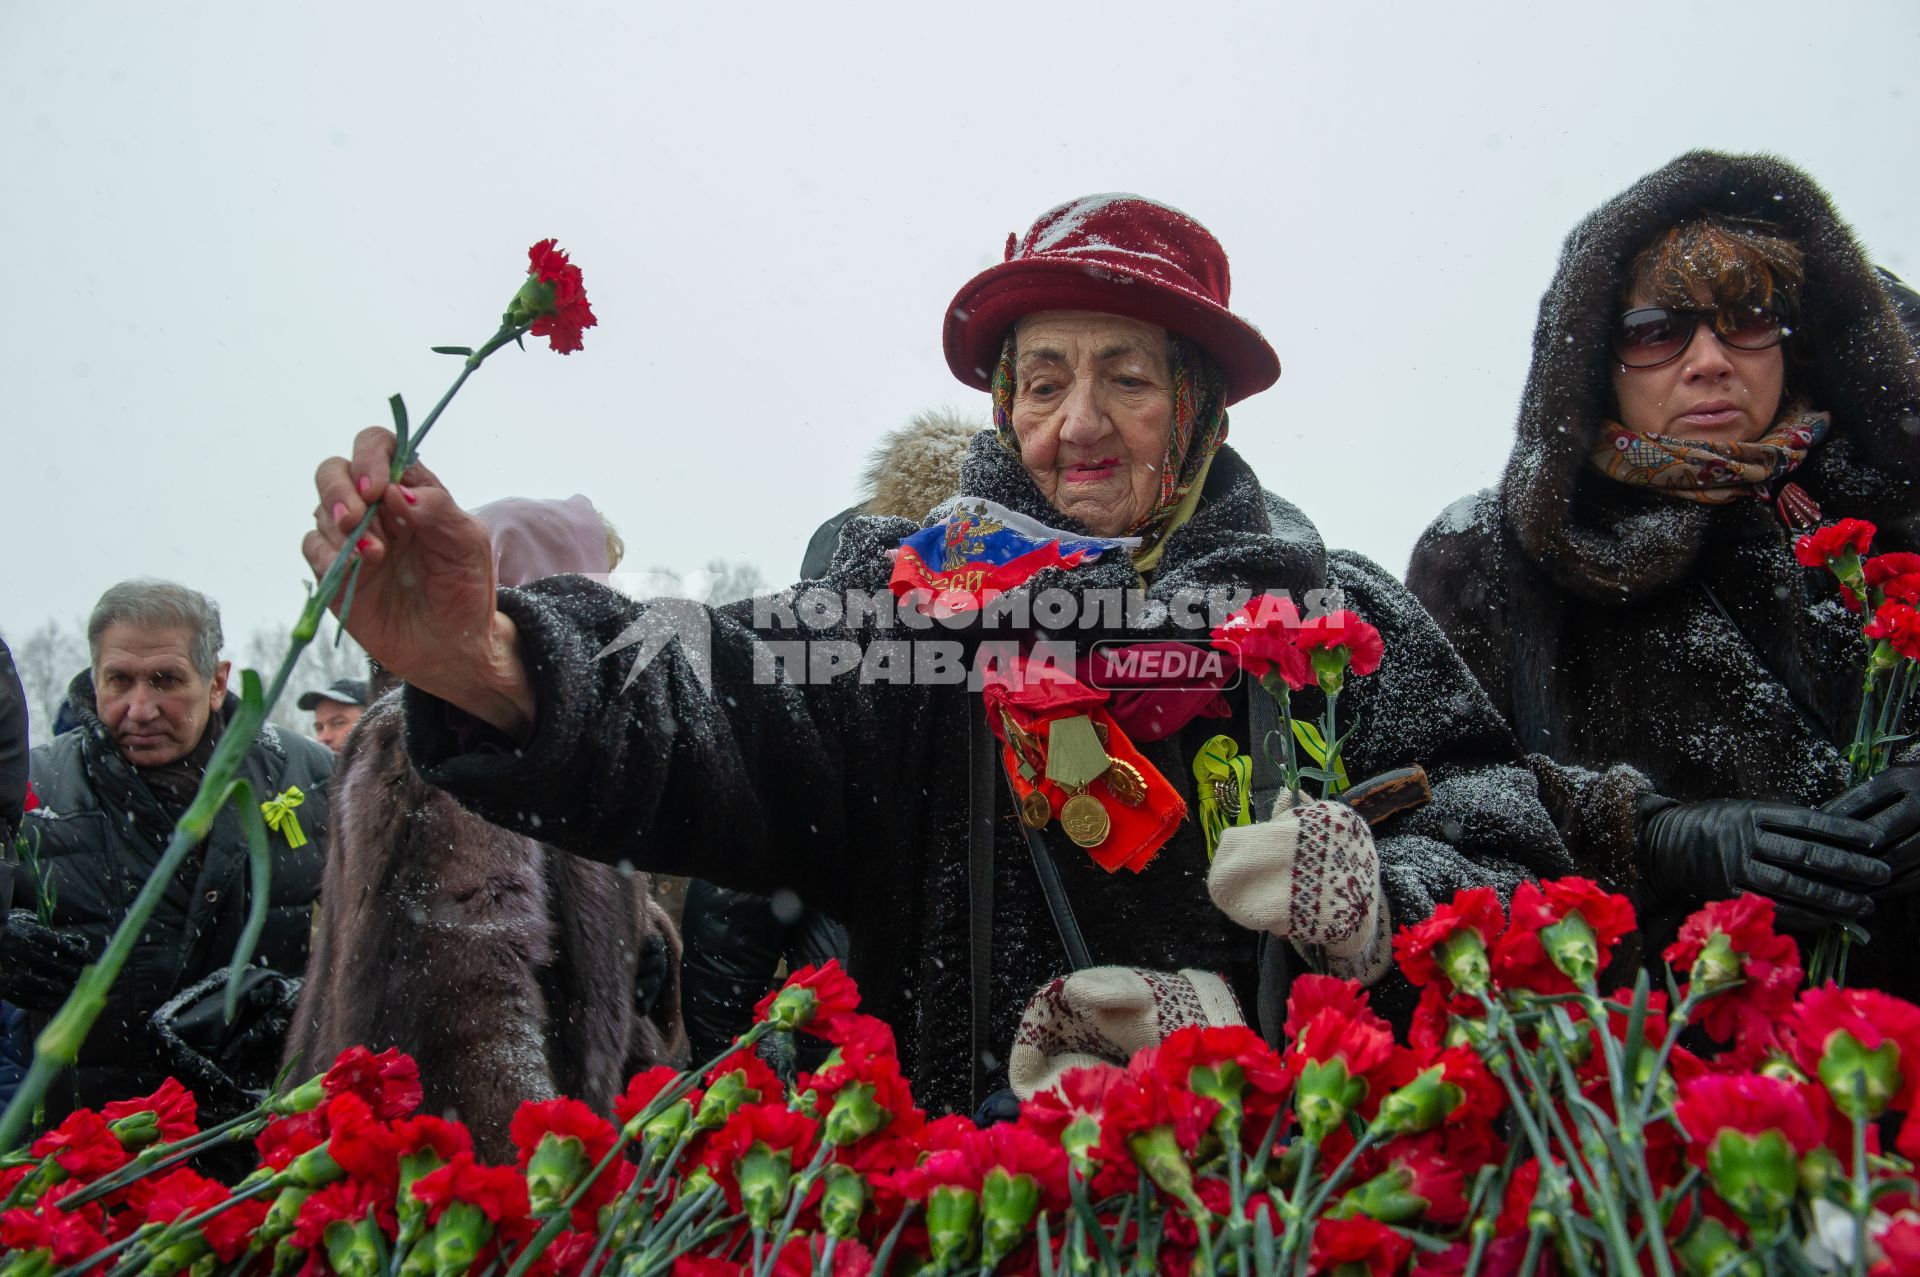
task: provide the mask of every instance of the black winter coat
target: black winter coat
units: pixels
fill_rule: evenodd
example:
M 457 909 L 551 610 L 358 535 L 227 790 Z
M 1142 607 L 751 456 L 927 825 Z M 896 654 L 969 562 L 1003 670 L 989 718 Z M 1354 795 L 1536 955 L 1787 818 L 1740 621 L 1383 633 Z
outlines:
M 85 938 L 99 952 L 164 852 L 174 821 L 126 761 L 95 713 L 91 674 L 83 672 L 69 690 L 82 726 L 32 751 L 32 780 L 42 805 L 24 819 L 25 836 L 37 843 L 40 870 L 54 894 L 53 928 Z M 239 816 L 230 805 L 219 814 L 206 841 L 184 863 L 134 947 L 78 1057 L 72 1088 L 56 1084 L 56 1101 L 87 1106 L 152 1090 L 166 1076 L 149 1036 L 149 1019 L 165 1002 L 228 964 L 243 931 L 250 898 L 247 845 Z M 296 816 L 308 842 L 296 851 L 281 833 L 269 833 L 274 858 L 268 918 L 254 962 L 294 978 L 302 974 L 327 841 L 327 784 L 334 756 L 317 742 L 268 727 L 264 727 L 238 770 L 261 802 L 297 785 L 305 796 Z M 13 868 L 16 908 L 35 909 L 42 888 L 27 865 Z M 230 697 L 224 711 L 230 722 L 238 701 Z
M 756 682 L 760 639 L 793 640 L 764 602 L 744 601 L 710 613 L 711 693 L 679 641 L 667 645 L 627 687 L 630 655 L 595 656 L 638 618 L 665 614 L 580 578 L 560 577 L 498 596 L 513 621 L 540 709 L 533 737 L 521 750 L 486 744 L 479 723 L 410 687 L 408 744 L 423 775 L 489 818 L 587 856 L 622 856 L 650 870 L 693 875 L 764 894 L 785 887 L 844 922 L 865 1008 L 892 1023 L 915 1095 L 934 1112 L 969 1106 L 967 849 L 968 734 L 980 701 L 962 685 Z M 1343 722 L 1359 722 L 1345 758 L 1356 777 L 1420 761 L 1434 779 L 1435 801 L 1384 824 L 1377 836 L 1395 922 L 1415 922 L 1460 887 L 1565 871 L 1570 865 L 1504 724 L 1427 616 L 1397 582 L 1360 556 L 1328 553 L 1299 511 L 1267 493 L 1230 448 L 1216 457 L 1198 512 L 1169 537 L 1148 598 L 1170 603 L 1182 589 L 1287 590 L 1310 607 L 1309 592 L 1330 588 L 1383 632 L 1386 660 L 1341 699 Z M 1230 924 L 1208 898 L 1202 833 L 1189 818 L 1141 873 L 1106 874 L 1058 837 L 1063 878 L 1095 962 L 1166 970 L 1189 966 L 1226 973 L 1249 1006 L 1255 980 L 1255 936 Z M 1004 786 L 996 824 L 991 1087 L 1004 1087 L 1006 1053 L 1029 995 L 1066 968 Z M 961 479 L 966 491 L 1071 530 L 1014 457 L 987 431 L 976 437 Z M 905 519 L 855 518 L 842 530 L 827 585 L 885 594 L 889 551 L 916 527 Z M 1206 738 L 1227 729 L 1244 738 L 1244 690 L 1237 691 L 1234 720 L 1202 719 L 1142 752 L 1193 807 L 1192 760 Z M 1022 590 L 1130 591 L 1137 577 L 1126 555 L 1109 555 L 1074 570 L 1045 569 Z M 1061 639 L 1205 637 L 1164 618 L 1071 631 Z M 817 640 L 942 639 L 947 632 L 865 622 L 810 632 Z
M 1800 567 L 1771 504 L 1698 505 L 1615 483 L 1591 468 L 1586 457 L 1611 407 L 1609 332 L 1628 261 L 1656 232 L 1701 209 L 1771 220 L 1807 253 L 1807 280 L 1791 374 L 1812 406 L 1832 413 L 1832 433 L 1794 476 L 1832 519 L 1854 515 L 1881 525 L 1876 551 L 1916 549 L 1912 519 L 1920 510 L 1920 365 L 1880 283 L 1823 194 L 1804 174 L 1776 160 L 1697 153 L 1680 158 L 1593 213 L 1568 239 L 1555 280 L 1543 299 L 1513 453 L 1498 487 L 1458 501 L 1434 522 L 1416 546 L 1406 578 L 1510 722 L 1583 869 L 1621 885 L 1635 883 L 1636 808 L 1648 792 L 1680 800 L 1744 797 L 1818 805 L 1844 789 L 1864 651 L 1857 617 L 1842 610 L 1829 574 Z M 1649 956 L 1658 953 L 1685 904 L 1641 899 Z M 1910 970 L 1911 964 L 1881 944 L 1854 959 L 1871 969 L 1877 952 Z M 1887 917 L 1873 929 L 1911 936 Z
M 10 651 L 4 641 L 0 639 L 0 866 L 11 862 L 11 843 L 20 823 L 29 778 L 28 759 L 29 722 L 24 692 Z M 8 885 L 0 882 L 0 915 L 8 908 Z
M 696 1064 L 712 1058 L 750 1026 L 754 1005 L 777 984 L 776 974 L 783 960 L 790 970 L 838 959 L 844 964 L 849 954 L 846 930 L 830 916 L 783 897 L 780 901 L 696 879 L 689 882 L 681 929 L 683 948 L 680 988 L 691 1058 Z

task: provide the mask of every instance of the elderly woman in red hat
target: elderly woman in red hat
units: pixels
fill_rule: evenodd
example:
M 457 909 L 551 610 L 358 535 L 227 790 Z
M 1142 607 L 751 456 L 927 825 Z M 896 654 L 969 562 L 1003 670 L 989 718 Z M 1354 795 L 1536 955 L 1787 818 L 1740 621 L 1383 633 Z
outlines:
M 963 1108 L 1009 1084 L 1028 1092 L 1065 1058 L 1121 1057 L 1183 1022 L 1232 1020 L 1251 1005 L 1271 1032 L 1286 941 L 1408 1002 L 1388 963 L 1389 934 L 1461 888 L 1565 871 L 1566 855 L 1502 722 L 1425 613 L 1393 578 L 1360 556 L 1326 551 L 1312 525 L 1227 446 L 1228 406 L 1273 384 L 1280 363 L 1258 331 L 1230 311 L 1227 257 L 1203 226 L 1175 209 L 1135 196 L 1094 196 L 1053 208 L 956 295 L 945 314 L 945 352 L 957 378 L 991 394 L 995 426 L 974 438 L 953 496 L 926 519 L 852 518 L 824 579 L 711 611 L 679 602 L 636 603 L 585 577 L 496 590 L 485 531 L 421 465 L 388 485 L 393 436 L 373 429 L 318 469 L 319 520 L 304 549 L 316 573 L 327 567 L 368 505 L 377 506 L 349 628 L 374 656 L 407 680 L 408 746 L 421 773 L 493 821 L 579 852 L 764 893 L 784 889 L 844 920 L 866 1008 L 892 1023 L 916 1094 L 932 1110 Z M 1380 631 L 1385 657 L 1339 698 L 1345 769 L 1356 780 L 1421 765 L 1432 800 L 1365 822 L 1343 807 L 1267 795 L 1272 708 L 1264 692 L 1203 667 L 1209 628 L 1253 595 L 1284 593 L 1305 611 L 1348 608 Z M 1296 717 L 1320 711 L 1312 688 L 1294 697 Z

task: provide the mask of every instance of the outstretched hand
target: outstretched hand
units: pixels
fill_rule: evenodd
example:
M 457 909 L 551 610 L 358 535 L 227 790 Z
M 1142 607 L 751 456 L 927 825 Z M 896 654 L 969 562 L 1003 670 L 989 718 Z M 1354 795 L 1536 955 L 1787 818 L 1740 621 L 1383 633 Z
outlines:
M 434 474 L 416 460 L 396 483 L 388 480 L 397 442 L 391 429 L 369 427 L 355 438 L 352 458 L 329 457 L 316 470 L 315 530 L 305 536 L 302 550 L 317 579 L 326 573 L 369 508 L 377 512 L 357 544 L 362 563 L 345 627 L 369 654 L 399 677 L 524 741 L 532 732 L 534 697 L 520 661 L 514 624 L 495 608 L 496 583 L 491 542 L 484 524 L 462 509 Z

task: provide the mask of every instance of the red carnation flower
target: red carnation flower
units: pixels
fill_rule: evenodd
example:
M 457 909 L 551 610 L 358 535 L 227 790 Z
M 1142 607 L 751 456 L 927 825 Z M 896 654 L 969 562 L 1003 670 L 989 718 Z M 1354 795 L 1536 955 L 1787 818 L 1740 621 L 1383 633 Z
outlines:
M 757 1144 L 775 1152 L 787 1151 L 794 1167 L 804 1164 L 811 1155 L 819 1130 L 819 1123 L 814 1119 L 777 1103 L 747 1104 L 733 1114 L 722 1127 L 709 1138 L 700 1156 L 700 1163 L 725 1190 L 731 1209 L 742 1210 L 737 1173 L 739 1161 Z
M 571 1195 L 614 1146 L 618 1135 L 614 1127 L 582 1102 L 565 1096 L 551 1100 L 523 1103 L 510 1123 L 509 1136 L 517 1151 L 519 1167 L 526 1173 L 531 1195 L 542 1202 L 563 1200 Z M 613 1175 L 601 1174 L 573 1208 L 576 1221 L 592 1221 L 595 1212 L 618 1191 Z M 577 1141 L 577 1154 L 567 1148 L 567 1141 Z
M 1021 1121 L 1048 1138 L 1056 1140 L 1069 1124 L 1083 1116 L 1097 1117 L 1103 1111 L 1106 1095 L 1123 1078 L 1123 1069 L 1105 1064 L 1071 1069 L 1065 1072 L 1053 1086 L 1037 1094 L 1021 1107 Z
M 1796 1085 L 1780 1078 L 1751 1074 L 1705 1074 L 1682 1084 L 1675 1114 L 1689 1135 L 1688 1156 L 1695 1166 L 1706 1167 L 1708 1153 L 1716 1134 L 1729 1129 L 1753 1137 L 1775 1130 L 1784 1135 L 1797 1154 L 1803 1155 L 1822 1142 L 1823 1126 Z
M 154 1180 L 143 1211 L 145 1223 L 168 1224 L 209 1211 L 227 1201 L 231 1195 L 225 1187 L 183 1166 Z M 231 1262 L 245 1252 L 255 1231 L 268 1212 L 269 1202 L 255 1199 L 231 1206 L 200 1225 L 199 1232 L 221 1263 Z
M 1346 1219 L 1323 1218 L 1315 1224 L 1310 1259 L 1310 1272 L 1331 1274 L 1349 1265 L 1362 1265 L 1371 1277 L 1390 1277 L 1404 1266 L 1413 1249 L 1413 1243 L 1394 1230 L 1369 1218 L 1360 1216 Z
M 290 1243 L 295 1248 L 324 1252 L 326 1229 L 337 1222 L 355 1225 L 366 1219 L 371 1211 L 377 1224 L 390 1236 L 398 1232 L 393 1195 L 376 1184 L 348 1178 L 335 1181 L 317 1190 L 300 1205 Z
M 389 1049 L 376 1055 L 363 1046 L 355 1045 L 342 1052 L 323 1078 L 324 1091 L 329 1098 L 344 1093 L 356 1094 L 365 1101 L 374 1116 L 385 1122 L 409 1116 L 418 1108 L 423 1095 L 417 1065 L 413 1059 L 396 1049 Z
M 24 797 L 23 814 L 37 810 L 42 805 L 30 781 L 29 780 Z
M 583 330 L 598 325 L 588 301 L 580 268 L 571 263 L 567 253 L 557 247 L 557 240 L 548 238 L 529 248 L 529 274 L 552 290 L 551 306 L 537 314 L 530 329 L 531 335 L 548 337 L 552 351 L 565 354 L 582 349 Z
M 1058 1142 L 1046 1139 L 1023 1125 L 1004 1122 L 976 1130 L 967 1138 L 964 1153 L 975 1165 L 978 1182 L 983 1182 L 990 1171 L 998 1169 L 1013 1177 L 1027 1176 L 1041 1192 L 1040 1210 L 1064 1211 L 1069 1203 L 1068 1166 L 1065 1151 Z
M 1170 1082 L 1212 1097 L 1242 1112 L 1242 1136 L 1260 1140 L 1293 1081 L 1282 1059 L 1260 1035 L 1244 1025 L 1210 1026 L 1188 1026 L 1177 1030 L 1161 1043 L 1155 1065 Z
M 1437 1131 L 1399 1141 L 1388 1147 L 1388 1171 L 1404 1181 L 1404 1190 L 1426 1203 L 1422 1213 L 1423 1219 L 1442 1227 L 1451 1227 L 1465 1219 L 1469 1205 L 1466 1195 L 1466 1167 L 1445 1152 L 1443 1133 Z
M 647 1108 L 661 1092 L 672 1086 L 681 1076 L 678 1071 L 663 1065 L 632 1076 L 624 1093 L 615 1098 L 613 1106 L 616 1120 L 623 1128 Z M 696 1088 L 688 1097 L 693 1105 L 697 1106 L 701 1092 Z
M 1890 600 L 1881 604 L 1872 620 L 1861 631 L 1868 639 L 1881 639 L 1887 641 L 1896 653 L 1909 660 L 1920 660 L 1920 610 L 1906 603 Z
M 158 1139 L 169 1142 L 185 1139 L 197 1133 L 197 1101 L 194 1095 L 176 1079 L 168 1076 L 154 1092 L 147 1096 L 109 1102 L 100 1111 L 109 1124 L 145 1113 L 153 1114 Z
M 1159 1127 L 1171 1128 L 1180 1149 L 1191 1152 L 1205 1135 L 1220 1105 L 1215 1101 L 1194 1094 L 1183 1085 L 1173 1084 L 1155 1068 L 1155 1047 L 1141 1051 L 1106 1095 L 1102 1123 L 1103 1150 L 1110 1161 L 1126 1162 L 1132 1155 L 1127 1143 L 1131 1137 Z
M 1505 915 L 1496 893 L 1490 886 L 1460 890 L 1450 902 L 1439 905 L 1425 921 L 1402 928 L 1394 939 L 1394 957 L 1408 980 L 1417 987 L 1436 984 L 1450 989 L 1452 982 L 1443 972 L 1437 953 L 1454 937 L 1469 930 L 1478 936 L 1482 950 L 1489 950 L 1505 926 Z
M 1806 567 L 1821 568 L 1866 553 L 1877 530 L 1874 524 L 1863 520 L 1846 518 L 1803 535 L 1797 539 L 1794 549 L 1796 559 Z
M 1337 1058 L 1344 1060 L 1349 1076 L 1369 1075 L 1389 1063 L 1395 1043 L 1389 1025 L 1372 1011 L 1359 982 L 1306 973 L 1296 979 L 1290 989 L 1284 1033 L 1291 1044 L 1286 1059 L 1297 1069 L 1296 1060 L 1328 1061 Z
M 1297 645 L 1293 636 L 1302 623 L 1297 608 L 1285 594 L 1259 595 L 1210 633 L 1212 646 L 1233 655 L 1241 667 L 1258 680 L 1276 674 L 1295 690 L 1304 689 L 1316 680 L 1307 655 Z
M 470 1153 L 473 1149 L 471 1134 L 464 1125 L 429 1115 L 421 1115 L 392 1125 L 393 1137 L 402 1158 L 430 1151 L 443 1162 L 449 1162 L 463 1152 Z
M 1920 1277 L 1920 1219 L 1904 1212 L 1876 1237 L 1883 1259 L 1871 1267 L 1869 1277 Z
M 79 1109 L 71 1113 L 57 1128 L 44 1134 L 32 1144 L 30 1152 L 37 1158 L 52 1156 L 59 1167 L 76 1181 L 91 1181 L 119 1169 L 129 1160 L 126 1152 L 112 1133 L 103 1117 L 92 1109 Z
M 475 1206 L 496 1226 L 527 1218 L 529 1206 L 525 1179 L 514 1168 L 488 1166 L 475 1162 L 472 1152 L 463 1152 L 454 1156 L 448 1163 L 413 1182 L 412 1193 L 428 1208 L 428 1222 L 436 1222 L 451 1203 L 460 1202 Z
M 1804 992 L 1783 1026 L 1797 1065 L 1805 1076 L 1819 1078 L 1827 1087 L 1837 1108 L 1850 1113 L 1857 1106 L 1856 1081 L 1866 1086 L 1867 1116 L 1875 1116 L 1889 1108 L 1912 1113 L 1920 1096 L 1920 1007 L 1872 989 L 1840 988 L 1831 984 Z M 1882 1056 L 1881 1048 L 1891 1043 L 1895 1050 Z
M 107 1221 L 100 1202 L 92 1202 L 68 1211 L 60 1205 L 60 1199 L 78 1189 L 78 1183 L 51 1188 L 42 1198 L 35 1210 L 15 1208 L 0 1214 L 0 1244 L 7 1252 L 49 1249 L 55 1264 L 63 1266 L 74 1264 L 96 1254 L 108 1244 Z
M 1501 987 L 1547 994 L 1570 993 L 1576 987 L 1566 968 L 1582 971 L 1589 979 L 1604 970 L 1618 941 L 1635 929 L 1635 916 L 1626 898 L 1605 891 L 1587 878 L 1569 877 L 1540 883 L 1524 882 L 1512 894 L 1509 925 L 1496 944 L 1492 955 L 1495 980 Z M 1562 926 L 1577 914 L 1585 928 Z
M 1892 552 L 1875 556 L 1862 563 L 1864 582 L 1869 590 L 1878 590 L 1881 598 L 1909 603 L 1920 602 L 1920 553 Z M 1844 582 L 1841 586 L 1842 601 L 1849 611 L 1862 611 L 1862 597 Z
M 822 966 L 807 965 L 792 973 L 781 988 L 763 997 L 754 1008 L 755 1021 L 771 1017 L 779 1028 L 805 1029 L 816 1036 L 831 1038 L 834 1021 L 857 1010 L 859 999 L 857 986 L 844 972 L 837 959 L 831 959 Z
M 320 1110 L 280 1117 L 270 1122 L 255 1140 L 262 1164 L 275 1171 L 285 1170 L 293 1160 L 326 1140 L 325 1116 Z
M 1766 1034 L 1791 1008 L 1802 977 L 1797 944 L 1774 931 L 1775 907 L 1772 901 L 1748 892 L 1734 899 L 1712 902 L 1688 918 L 1663 956 L 1675 970 L 1688 973 L 1695 993 L 1705 997 L 1699 1005 L 1702 1026 L 1715 1041 L 1726 1043 L 1736 1035 Z
M 1319 650 L 1337 656 L 1344 651 L 1351 672 L 1357 676 L 1369 675 L 1377 669 L 1384 654 L 1384 643 L 1377 629 L 1349 610 L 1340 610 L 1306 620 L 1294 634 L 1295 642 L 1302 651 L 1309 654 Z
M 566 1096 L 546 1101 L 529 1101 L 522 1104 L 510 1123 L 509 1136 L 517 1151 L 519 1164 L 524 1167 L 546 1136 L 578 1139 L 590 1165 L 597 1164 L 613 1146 L 617 1134 L 612 1125 L 581 1101 Z

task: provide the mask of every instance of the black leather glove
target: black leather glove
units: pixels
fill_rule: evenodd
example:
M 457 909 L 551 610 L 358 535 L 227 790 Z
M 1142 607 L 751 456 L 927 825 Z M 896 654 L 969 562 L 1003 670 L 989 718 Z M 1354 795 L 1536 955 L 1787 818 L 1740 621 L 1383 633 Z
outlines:
M 245 968 L 235 1018 L 230 1024 L 224 1016 L 228 971 L 223 968 L 183 990 L 153 1013 L 147 1025 L 148 1043 L 161 1070 L 176 1077 L 196 1093 L 204 1126 L 243 1113 L 265 1095 L 276 1075 L 301 988 L 301 980 L 266 968 Z
M 651 1014 L 658 1003 L 670 973 L 670 953 L 664 937 L 655 934 L 649 936 L 640 948 L 637 959 L 634 1001 L 636 1012 L 643 1017 Z
M 1791 804 L 1732 799 L 1677 804 L 1653 811 L 1640 824 L 1638 846 L 1644 879 L 1657 897 L 1708 901 L 1753 891 L 1786 906 L 1830 918 L 1864 919 L 1874 908 L 1869 895 L 1885 887 L 1892 875 L 1888 865 L 1871 856 L 1874 828 L 1859 821 Z
M 1875 900 L 1900 899 L 1920 890 L 1920 767 L 1897 766 L 1847 791 L 1823 806 L 1821 811 L 1864 823 L 1875 832 L 1871 853 L 1889 866 L 1891 881 L 1873 893 Z
M 78 936 L 44 927 L 33 912 L 21 909 L 6 913 L 4 929 L 0 929 L 0 999 L 30 1011 L 47 1014 L 57 1011 L 74 988 L 84 966 L 94 957 L 90 945 Z

